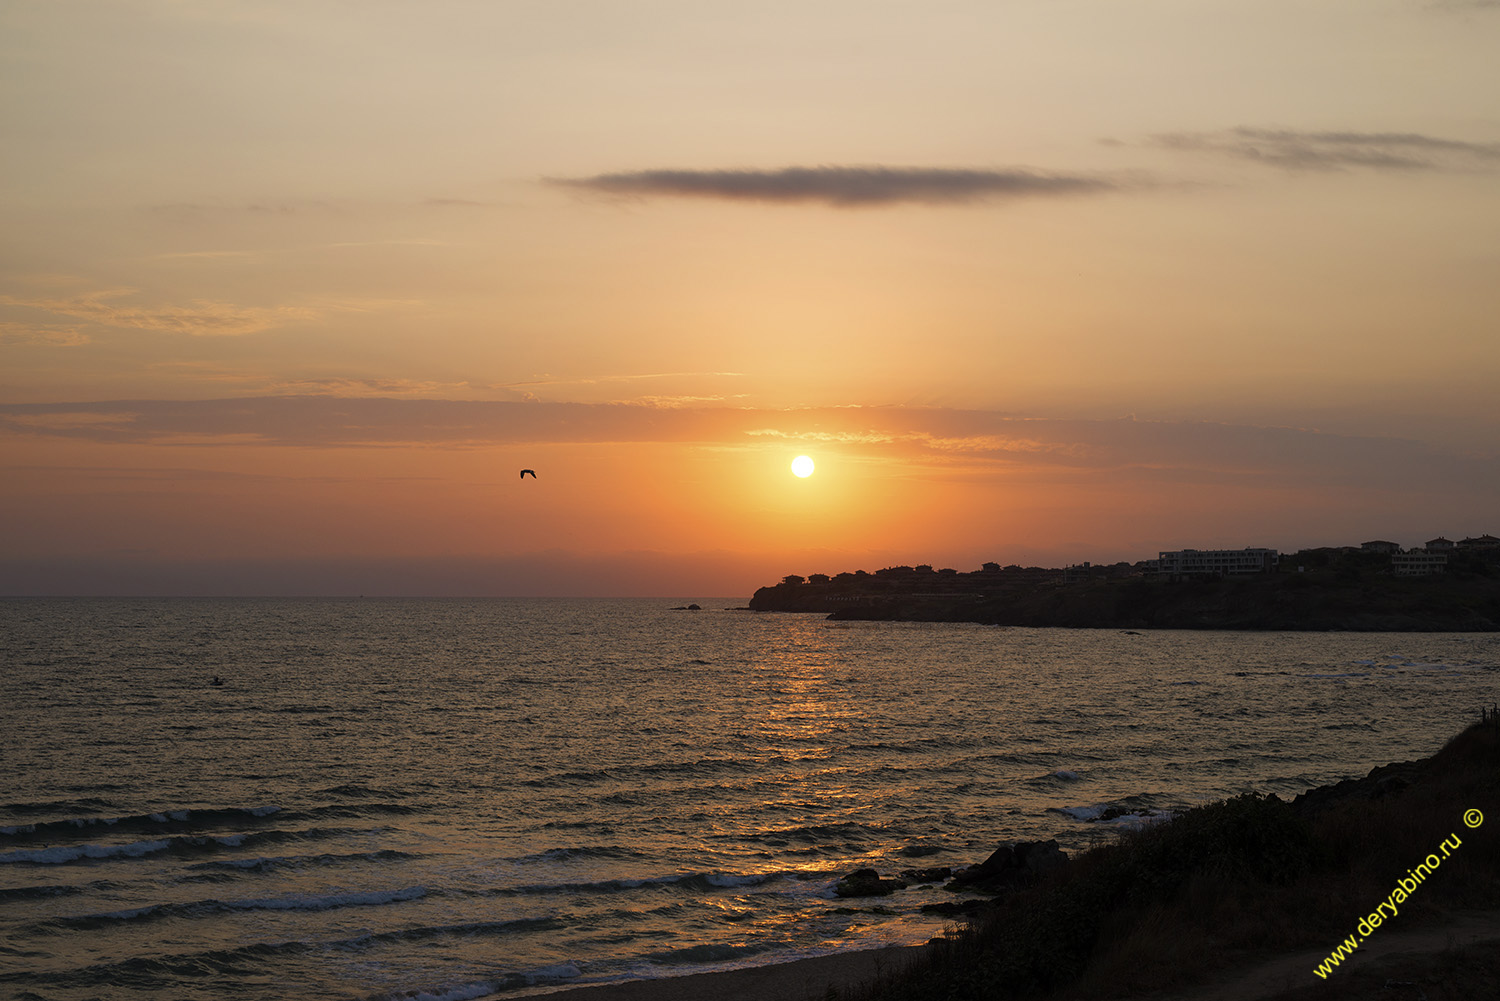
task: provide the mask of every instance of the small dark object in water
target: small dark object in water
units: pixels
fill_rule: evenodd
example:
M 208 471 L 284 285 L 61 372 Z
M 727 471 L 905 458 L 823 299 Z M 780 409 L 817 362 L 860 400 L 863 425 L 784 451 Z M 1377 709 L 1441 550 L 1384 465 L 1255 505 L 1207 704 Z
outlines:
M 213 686 L 222 686 L 224 683 L 221 677 L 215 675 L 210 683 Z

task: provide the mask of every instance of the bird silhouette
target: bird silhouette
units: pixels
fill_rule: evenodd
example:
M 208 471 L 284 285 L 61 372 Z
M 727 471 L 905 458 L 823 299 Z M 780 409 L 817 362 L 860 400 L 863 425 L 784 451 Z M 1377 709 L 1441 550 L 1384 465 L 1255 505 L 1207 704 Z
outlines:
M 530 469 L 522 469 L 520 472 L 520 477 L 525 478 L 528 474 L 534 479 L 536 478 L 536 474 L 534 470 Z

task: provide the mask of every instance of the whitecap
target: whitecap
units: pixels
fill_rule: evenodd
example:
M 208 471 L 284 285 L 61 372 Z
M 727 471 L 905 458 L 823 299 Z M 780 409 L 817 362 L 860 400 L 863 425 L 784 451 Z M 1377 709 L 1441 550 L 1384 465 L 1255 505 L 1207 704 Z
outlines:
M 19 850 L 0 854 L 0 864 L 13 863 L 62 864 L 85 858 L 98 859 L 117 857 L 137 857 L 167 849 L 172 842 L 166 840 L 137 842 L 124 845 L 97 845 L 63 846 L 31 850 Z
M 757 885 L 765 882 L 767 877 L 763 875 L 740 875 L 720 873 L 708 873 L 703 878 L 709 885 L 720 888 L 730 888 Z

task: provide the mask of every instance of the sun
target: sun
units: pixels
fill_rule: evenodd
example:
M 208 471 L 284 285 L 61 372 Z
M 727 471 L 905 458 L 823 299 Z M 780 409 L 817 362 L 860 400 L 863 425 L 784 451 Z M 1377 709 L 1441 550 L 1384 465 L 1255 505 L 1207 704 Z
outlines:
M 806 478 L 813 474 L 815 467 L 813 460 L 808 456 L 804 455 L 800 455 L 793 460 L 791 464 L 792 471 L 798 478 Z

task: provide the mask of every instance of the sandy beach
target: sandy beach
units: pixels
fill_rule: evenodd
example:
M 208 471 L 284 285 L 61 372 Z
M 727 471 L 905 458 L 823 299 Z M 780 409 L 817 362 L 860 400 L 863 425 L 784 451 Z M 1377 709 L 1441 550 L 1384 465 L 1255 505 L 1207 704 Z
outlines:
M 1331 983 L 1314 979 L 1310 971 L 1328 954 L 1322 947 L 1263 958 L 1222 973 L 1219 977 L 1195 986 L 1153 996 L 1153 1001 L 1270 1001 L 1318 990 L 1326 993 L 1336 988 L 1338 998 L 1366 984 L 1350 981 L 1356 971 L 1378 972 L 1403 961 L 1406 977 L 1426 976 L 1429 988 L 1446 982 L 1452 949 L 1479 945 L 1500 946 L 1500 911 L 1454 913 L 1432 923 L 1372 938 Z M 563 1001 L 824 1001 L 831 986 L 838 991 L 873 979 L 917 957 L 923 946 L 851 952 L 763 967 L 558 991 L 545 996 Z
M 760 967 L 563 990 L 545 996 L 563 1001 L 822 1001 L 831 986 L 837 990 L 873 979 L 898 968 L 920 954 L 923 945 L 855 951 Z

